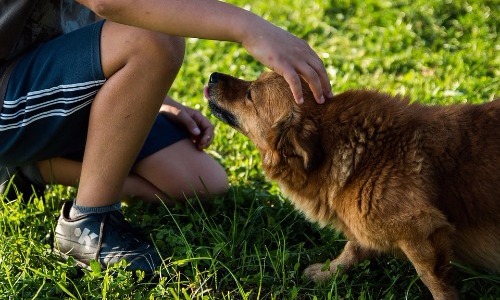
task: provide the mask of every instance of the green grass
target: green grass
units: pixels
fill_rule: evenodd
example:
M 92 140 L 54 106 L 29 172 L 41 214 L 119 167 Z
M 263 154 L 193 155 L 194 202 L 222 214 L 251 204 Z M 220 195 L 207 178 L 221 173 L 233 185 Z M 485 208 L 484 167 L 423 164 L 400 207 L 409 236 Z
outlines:
M 75 190 L 57 186 L 47 189 L 44 203 L 37 198 L 5 200 L 0 203 L 0 299 L 251 299 L 423 299 L 430 295 L 409 263 L 389 256 L 363 263 L 350 272 L 324 284 L 316 285 L 302 277 L 302 271 L 309 263 L 325 261 L 339 253 L 345 242 L 340 234 L 309 223 L 293 209 L 274 184 L 267 181 L 260 168 L 260 158 L 254 146 L 244 137 L 210 116 L 201 91 L 211 72 L 218 71 L 249 79 L 255 78 L 265 68 L 256 62 L 238 44 L 189 39 L 185 63 L 171 91 L 172 96 L 184 103 L 197 108 L 209 115 L 216 126 L 217 137 L 209 150 L 225 167 L 230 177 L 231 187 L 229 194 L 204 207 L 194 199 L 187 204 L 168 209 L 164 207 L 153 209 L 140 204 L 123 207 L 131 221 L 150 234 L 165 259 L 156 281 L 145 280 L 141 275 L 124 272 L 122 265 L 103 271 L 96 266 L 90 271 L 81 271 L 71 262 L 59 262 L 51 252 L 51 237 L 62 200 L 75 196 Z M 351 88 L 376 88 L 392 93 L 403 93 L 422 103 L 441 104 L 469 102 L 479 103 L 491 100 L 500 92 L 500 45 L 497 35 L 499 19 L 498 1 L 463 1 L 419 0 L 411 1 L 367 0 L 309 1 L 291 0 L 269 1 L 233 1 L 227 1 L 247 8 L 308 41 L 325 62 L 335 93 Z M 500 277 L 457 265 L 457 287 L 463 299 L 500 299 Z

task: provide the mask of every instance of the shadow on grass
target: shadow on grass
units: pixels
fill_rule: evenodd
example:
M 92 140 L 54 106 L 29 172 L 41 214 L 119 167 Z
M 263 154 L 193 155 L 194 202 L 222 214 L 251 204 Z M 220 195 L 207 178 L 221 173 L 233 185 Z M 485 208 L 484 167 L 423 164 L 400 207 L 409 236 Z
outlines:
M 121 264 L 104 271 L 96 264 L 89 270 L 81 270 L 70 260 L 62 263 L 52 254 L 50 234 L 55 225 L 61 199 L 70 196 L 74 192 L 57 188 L 47 191 L 44 202 L 35 197 L 27 201 L 14 200 L 2 203 L 3 222 L 0 240 L 0 298 L 58 299 L 64 297 L 79 299 L 121 298 L 126 299 L 157 298 L 256 299 L 424 299 L 431 296 L 409 262 L 386 255 L 360 264 L 347 273 L 336 277 L 328 282 L 317 285 L 302 276 L 303 271 L 310 263 L 324 262 L 340 253 L 345 243 L 344 237 L 330 229 L 322 229 L 304 219 L 278 191 L 265 182 L 254 182 L 252 186 L 234 186 L 226 196 L 204 204 L 195 198 L 173 207 L 147 205 L 141 202 L 124 206 L 124 212 L 134 225 L 140 227 L 154 242 L 165 261 L 154 278 L 145 278 L 143 274 L 126 272 Z M 457 265 L 457 287 L 463 299 L 496 299 L 500 294 L 500 277 L 485 274 Z

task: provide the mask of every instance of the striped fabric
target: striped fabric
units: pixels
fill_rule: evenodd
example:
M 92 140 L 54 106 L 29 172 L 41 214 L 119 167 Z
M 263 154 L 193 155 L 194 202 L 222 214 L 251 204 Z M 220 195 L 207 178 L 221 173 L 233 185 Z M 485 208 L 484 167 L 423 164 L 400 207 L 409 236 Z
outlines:
M 32 123 L 38 120 L 55 116 L 68 116 L 82 108 L 90 104 L 97 93 L 96 86 L 101 86 L 106 80 L 97 80 L 88 82 L 64 85 L 62 85 L 39 91 L 31 92 L 27 95 L 14 100 L 5 100 L 0 118 L 1 125 L 0 131 L 14 130 Z

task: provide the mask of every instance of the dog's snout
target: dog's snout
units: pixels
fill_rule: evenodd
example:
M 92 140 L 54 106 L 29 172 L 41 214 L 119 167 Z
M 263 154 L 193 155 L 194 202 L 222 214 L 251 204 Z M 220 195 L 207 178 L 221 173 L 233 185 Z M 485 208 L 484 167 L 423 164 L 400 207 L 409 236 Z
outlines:
M 217 83 L 219 79 L 220 75 L 218 72 L 215 72 L 211 74 L 209 79 L 209 83 Z

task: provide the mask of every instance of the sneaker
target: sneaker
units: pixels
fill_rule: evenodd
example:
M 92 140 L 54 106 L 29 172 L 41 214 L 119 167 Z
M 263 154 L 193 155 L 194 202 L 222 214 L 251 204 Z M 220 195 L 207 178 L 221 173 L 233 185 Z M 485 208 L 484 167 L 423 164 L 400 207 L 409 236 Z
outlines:
M 153 245 L 137 232 L 125 219 L 120 211 L 115 211 L 99 214 L 93 214 L 87 215 L 73 219 L 69 219 L 69 212 L 72 206 L 73 202 L 64 202 L 55 232 L 54 253 L 65 259 L 71 256 L 79 266 L 89 269 L 91 260 L 98 261 L 104 269 L 122 260 L 126 260 L 128 264 L 127 269 L 132 271 L 139 270 L 143 271 L 148 275 L 152 274 L 157 267 L 161 264 L 161 260 Z
M 17 167 L 0 167 L 0 194 L 6 198 L 12 200 L 18 198 L 18 194 L 22 194 L 25 199 L 29 199 L 34 194 L 40 197 L 43 197 L 45 189 L 45 185 L 43 185 L 30 177 L 29 174 L 24 173 L 22 168 L 26 168 L 26 170 L 37 166 L 27 165 L 21 168 Z

